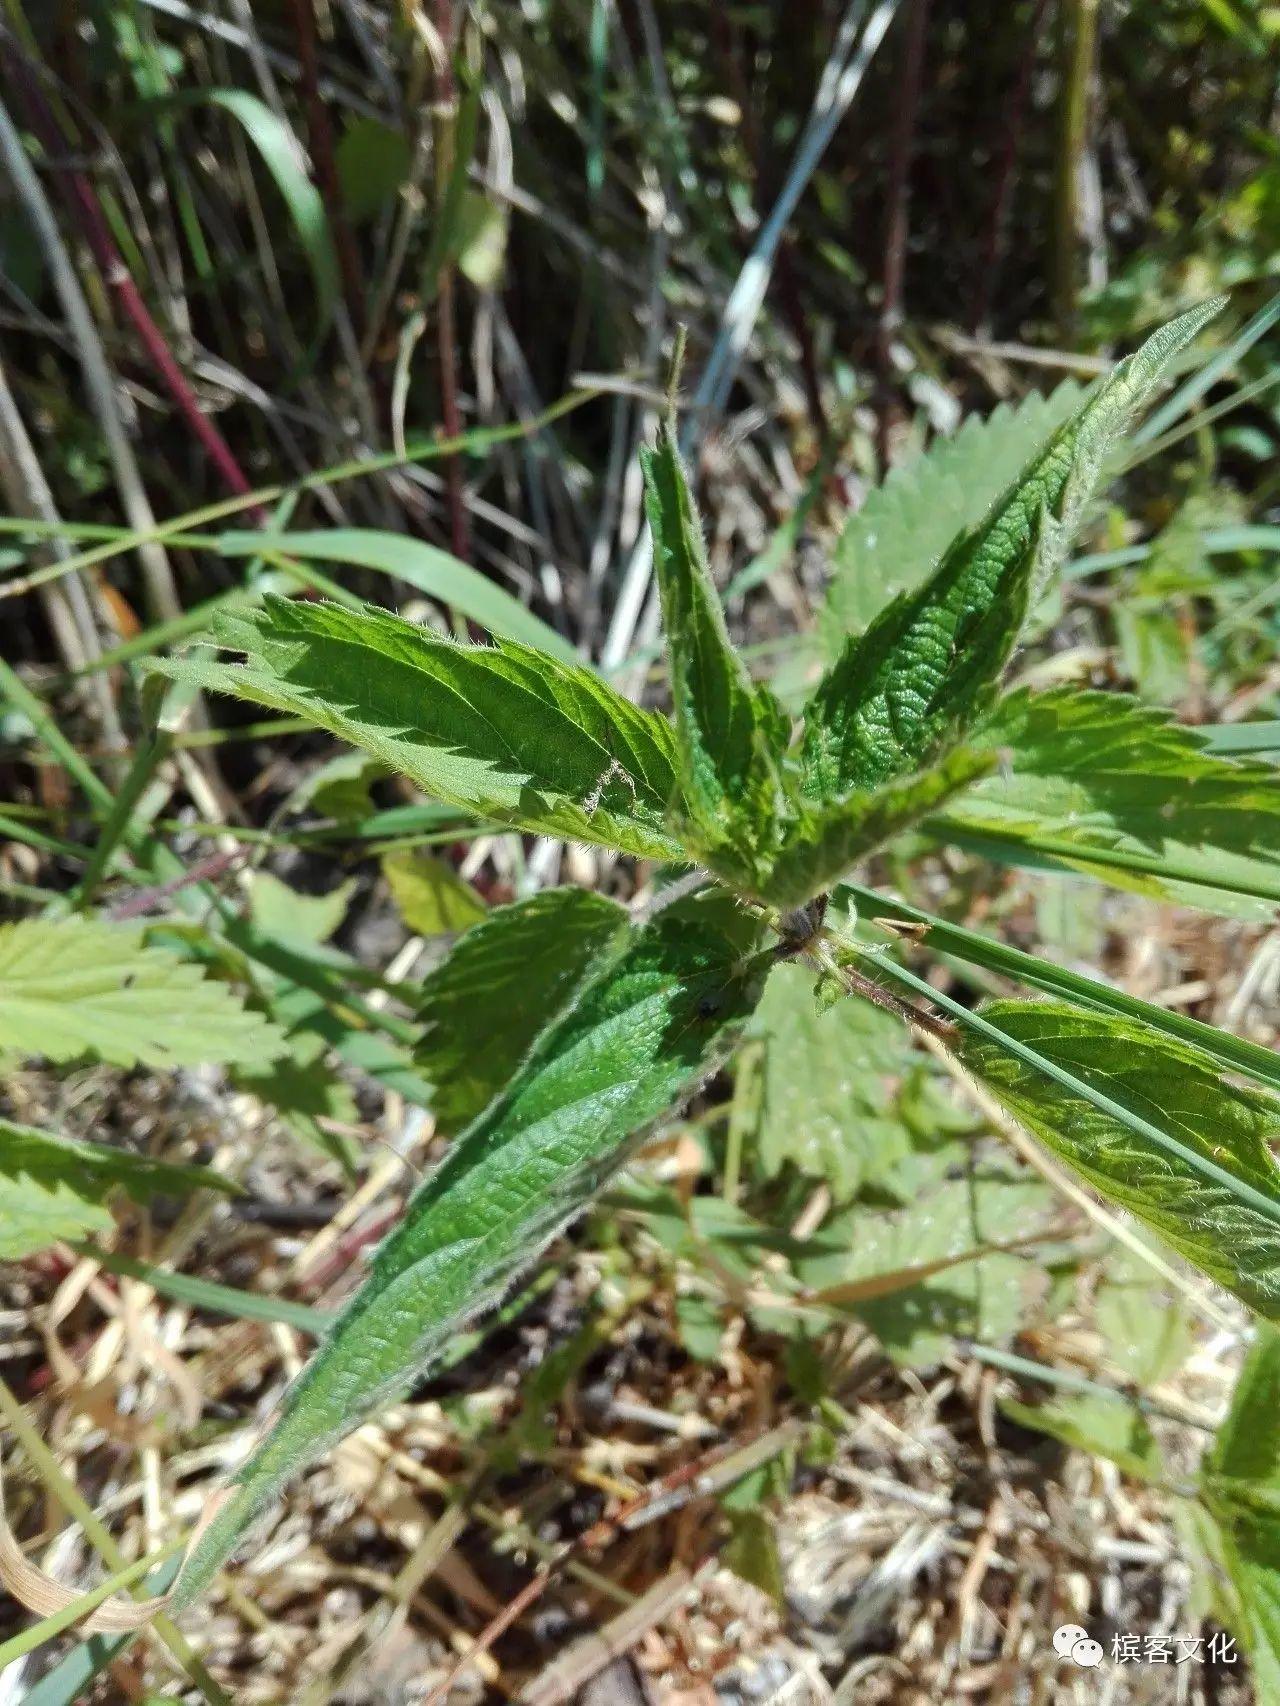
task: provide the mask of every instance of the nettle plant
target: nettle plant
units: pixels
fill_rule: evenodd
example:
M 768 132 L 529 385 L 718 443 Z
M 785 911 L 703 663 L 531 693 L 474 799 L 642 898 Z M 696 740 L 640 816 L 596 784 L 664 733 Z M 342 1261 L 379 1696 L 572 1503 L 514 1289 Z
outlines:
M 174 1591 L 179 1606 L 199 1596 L 251 1523 L 288 1480 L 428 1371 L 458 1327 L 488 1307 L 633 1153 L 645 1130 L 728 1057 L 780 961 L 809 967 L 821 1002 L 868 999 L 890 1010 L 1088 1182 L 1267 1320 L 1280 1315 L 1280 1184 L 1269 1146 L 1278 1126 L 1280 1070 L 1270 1052 L 845 880 L 860 861 L 908 832 L 1228 911 L 1280 900 L 1280 808 L 1274 772 L 1213 756 L 1195 733 L 1126 697 L 1067 688 L 1001 695 L 1001 681 L 1037 602 L 1048 587 L 1120 435 L 1218 304 L 1206 305 L 1161 329 L 1056 430 L 1006 492 L 855 636 L 844 638 L 797 721 L 749 673 L 730 643 L 670 421 L 643 464 L 666 636 L 673 716 L 636 707 L 588 668 L 513 641 L 459 645 L 381 611 L 276 599 L 222 622 L 217 638 L 243 662 L 180 660 L 157 666 L 171 677 L 304 717 L 410 778 L 429 795 L 506 829 L 577 840 L 673 868 L 672 881 L 641 916 L 595 893 L 560 887 L 496 910 L 465 933 L 425 984 L 420 1054 L 451 1149 L 427 1179 L 194 1543 Z M 1037 994 L 972 1009 L 934 990 L 909 963 L 929 947 L 1019 981 Z

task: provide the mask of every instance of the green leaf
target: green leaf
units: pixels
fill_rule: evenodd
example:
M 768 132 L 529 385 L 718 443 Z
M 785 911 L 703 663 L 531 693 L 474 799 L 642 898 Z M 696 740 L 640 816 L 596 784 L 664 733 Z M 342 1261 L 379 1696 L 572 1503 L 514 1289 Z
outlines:
M 509 221 L 506 207 L 475 189 L 468 187 L 462 193 L 455 237 L 457 265 L 460 271 L 477 289 L 492 290 L 501 282 L 505 264 Z
M 279 1053 L 284 1043 L 279 1029 L 244 1007 L 230 986 L 206 979 L 201 969 L 164 950 L 145 946 L 143 928 L 69 916 L 64 919 L 30 919 L 0 927 L 0 1050 L 60 1062 L 91 1056 L 121 1066 L 145 1065 L 162 1069 L 201 1063 L 262 1063 Z
M 1115 607 L 1114 614 L 1120 653 L 1125 671 L 1143 698 L 1154 703 L 1169 705 L 1178 703 L 1187 694 L 1191 651 L 1190 637 L 1177 616 L 1163 609 L 1151 609 L 1130 601 L 1122 601 Z
M 1128 1476 L 1147 1482 L 1160 1480 L 1165 1471 L 1164 1457 L 1141 1411 L 1121 1398 L 1090 1394 L 1074 1394 L 1055 1398 L 1034 1406 L 1003 1398 L 999 1402 L 1000 1410 L 1015 1422 L 1049 1436 L 1074 1449 L 1115 1462 Z
M 939 821 L 941 832 L 985 852 L 1024 853 L 1034 862 L 1080 872 L 1139 893 L 1245 917 L 1269 919 L 1280 896 L 1280 789 L 1272 765 L 1214 755 L 1198 730 L 1176 724 L 1166 712 L 1126 696 L 1064 687 L 1038 694 L 1021 691 L 1003 701 L 972 742 L 1006 760 L 1000 772 L 979 783 Z
M 742 927 L 721 928 L 722 909 L 714 903 L 676 905 L 617 949 L 564 1016 L 544 1034 L 511 1084 L 452 1146 L 442 1164 L 413 1195 L 402 1222 L 375 1254 L 370 1275 L 288 1395 L 274 1429 L 237 1476 L 228 1498 L 194 1546 L 175 1591 L 178 1606 L 191 1602 L 233 1550 L 242 1532 L 284 1483 L 428 1370 L 457 1326 L 494 1302 L 506 1285 L 581 1208 L 628 1151 L 628 1142 L 703 1076 L 752 1010 L 763 969 L 759 955 L 743 954 Z
M 267 598 L 261 609 L 217 624 L 221 644 L 248 654 L 242 666 L 190 660 L 157 662 L 157 672 L 303 716 L 409 777 L 436 798 L 515 828 L 611 846 L 643 857 L 678 858 L 681 849 L 664 826 L 665 810 L 675 788 L 673 739 L 666 720 L 632 705 L 589 672 L 508 641 L 491 648 L 454 644 L 382 611 Z
M 786 1586 L 773 1521 L 761 1510 L 734 1510 L 729 1513 L 731 1533 L 721 1553 L 721 1563 L 745 1582 L 763 1592 L 781 1610 L 786 1605 Z
M 838 904 L 846 889 L 862 917 L 871 920 L 890 919 L 924 927 L 921 943 L 1076 1004 L 1122 1015 L 1193 1045 L 1231 1070 L 1240 1072 L 1280 1090 L 1280 1057 L 1271 1049 L 1233 1035 L 1177 1011 L 1152 1005 L 1113 986 L 1056 964 L 1040 953 L 1027 953 L 850 881 L 831 898 Z
M 329 817 L 342 824 L 364 825 L 362 821 L 376 816 L 370 789 L 387 776 L 387 768 L 360 752 L 343 752 L 326 762 L 295 789 L 289 800 L 290 809 L 299 813 L 308 809 L 323 817 Z
M 1014 406 L 1002 404 L 987 417 L 969 416 L 951 438 L 936 438 L 926 453 L 892 468 L 881 485 L 871 490 L 859 510 L 847 521 L 836 546 L 820 631 L 827 657 L 835 659 L 852 634 L 861 633 L 893 599 L 920 586 L 956 536 L 976 526 L 1056 430 L 1079 411 L 1085 393 L 1078 382 L 1068 378 L 1047 397 L 1032 393 Z
M 234 1070 L 232 1076 L 235 1085 L 275 1109 L 282 1121 L 301 1140 L 338 1161 L 349 1172 L 353 1170 L 359 1151 L 349 1137 L 327 1130 L 320 1122 L 326 1119 L 348 1125 L 356 1123 L 360 1113 L 351 1089 L 329 1065 L 327 1040 L 313 1031 L 301 1030 L 289 1034 L 283 1055 L 258 1071 Z
M 306 256 L 314 284 L 320 332 L 329 325 L 338 291 L 338 264 L 322 196 L 309 177 L 307 158 L 297 138 L 286 122 L 257 97 L 242 89 L 203 91 L 195 98 L 220 108 L 236 119 L 267 167 L 283 199 Z
M 1028 1237 L 1052 1207 L 1052 1195 L 1039 1180 L 1016 1172 L 1001 1160 L 974 1160 L 971 1144 L 955 1142 L 905 1155 L 877 1182 L 876 1197 L 896 1199 L 899 1206 L 885 1208 L 857 1201 L 822 1226 L 822 1244 L 844 1246 L 839 1252 L 818 1254 L 795 1263 L 799 1277 L 816 1292 L 849 1290 L 856 1295 L 844 1306 L 873 1330 L 893 1359 L 917 1367 L 938 1361 L 959 1333 L 997 1344 L 1016 1328 L 1043 1277 L 1036 1261 L 989 1247 Z M 893 1282 L 881 1294 L 869 1283 L 866 1296 L 856 1297 L 860 1282 L 876 1282 L 882 1276 Z
M 166 1163 L 104 1145 L 79 1140 L 0 1120 L 0 1260 L 16 1260 L 55 1242 L 114 1230 L 114 1221 L 105 1204 L 113 1191 L 119 1188 L 136 1202 L 147 1203 L 160 1195 L 184 1197 L 205 1187 L 231 1193 L 238 1188 L 219 1174 L 204 1167 Z
M 670 424 L 663 425 L 656 447 L 642 451 L 647 507 L 668 650 L 679 754 L 681 805 L 691 836 L 709 865 L 735 882 L 753 883 L 762 854 L 773 847 L 782 799 L 778 764 L 789 737 L 789 724 L 769 695 L 755 688 L 729 640 L 720 603 L 706 560 L 701 528 Z
M 335 159 L 344 207 L 350 219 L 361 222 L 374 217 L 393 201 L 409 174 L 413 157 L 409 141 L 401 129 L 391 127 L 372 117 L 359 116 L 349 121 L 335 149 Z
M 487 909 L 479 894 L 443 859 L 413 849 L 403 849 L 384 856 L 380 864 L 398 911 L 409 930 L 424 936 L 459 933 L 468 929 L 484 917 Z
M 947 755 L 937 767 L 864 793 L 857 793 L 821 811 L 803 811 L 789 825 L 783 845 L 759 887 L 764 897 L 781 907 L 795 907 L 839 881 L 861 859 L 973 785 L 995 767 L 995 755 L 966 747 Z
M 956 1046 L 961 1060 L 1021 1123 L 1107 1197 L 1120 1204 L 1211 1277 L 1266 1317 L 1280 1317 L 1280 1176 L 1268 1145 L 1280 1132 L 1280 1098 L 1231 1084 L 1211 1057 L 1129 1019 L 1075 1009 L 1063 1003 L 1001 1001 L 983 1008 L 980 1030 L 966 1030 Z
M 425 1029 L 418 1060 L 433 1084 L 433 1110 L 440 1130 L 455 1134 L 477 1116 L 509 1080 L 540 1033 L 566 1008 L 601 957 L 614 947 L 626 927 L 626 912 L 612 901 L 583 889 L 546 890 L 514 905 L 493 910 L 463 938 L 425 980 L 419 1014 Z
M 807 706 L 803 756 L 806 792 L 820 800 L 841 796 L 922 768 L 943 742 L 956 738 L 988 707 L 1020 633 L 1027 610 L 1061 560 L 1113 443 L 1157 386 L 1168 363 L 1222 304 L 1215 303 L 1184 315 L 1156 333 L 1116 371 L 998 500 L 976 530 L 958 536 L 924 585 L 897 598 L 843 651 Z
M 354 879 L 338 884 L 326 894 L 312 895 L 293 888 L 268 872 L 254 872 L 250 888 L 249 913 L 254 930 L 282 942 L 314 946 L 327 941 L 339 927 L 346 915 L 356 886 Z
M 1280 1434 L 1275 1421 L 1280 1412 L 1280 1333 L 1263 1327 L 1241 1371 L 1231 1406 L 1201 1472 L 1202 1501 L 1216 1520 L 1220 1541 L 1219 1552 L 1234 1591 L 1234 1623 L 1250 1657 L 1258 1700 L 1280 1699 Z
M 759 1160 L 766 1177 L 776 1177 L 788 1163 L 808 1177 L 827 1181 L 837 1202 L 847 1201 L 867 1180 L 876 1178 L 908 1151 L 910 1136 L 894 1109 L 896 1081 L 909 1070 L 912 1056 L 909 1034 L 897 1018 L 866 1001 L 849 998 L 820 1014 L 816 1008 L 813 972 L 795 964 L 780 964 L 770 975 L 752 1029 L 764 1039 L 763 1090 L 758 1143 Z
M 499 586 L 445 550 L 409 536 L 371 529 L 333 528 L 324 530 L 277 533 L 229 530 L 218 536 L 218 548 L 224 556 L 289 556 L 322 563 L 338 563 L 370 569 L 407 584 L 499 637 L 537 648 L 568 664 L 582 663 L 573 645 Z

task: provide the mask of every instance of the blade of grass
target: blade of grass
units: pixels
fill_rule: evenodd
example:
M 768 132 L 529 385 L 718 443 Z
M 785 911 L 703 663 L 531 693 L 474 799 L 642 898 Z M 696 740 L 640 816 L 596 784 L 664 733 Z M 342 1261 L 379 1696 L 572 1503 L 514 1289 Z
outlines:
M 1271 1223 L 1280 1228 L 1280 1204 L 1123 1105 L 1034 1050 L 892 960 L 869 952 L 865 947 L 844 939 L 842 945 L 860 954 L 884 974 L 940 1008 L 962 1028 L 982 1036 L 1038 1072 L 1175 1159 L 1180 1164 L 1248 1206 Z
M 143 1558 L 113 1573 L 61 1609 L 0 1644 L 0 1673 L 8 1665 L 25 1656 L 59 1635 L 90 1613 L 119 1590 L 133 1585 L 158 1565 L 181 1549 L 185 1537 L 176 1537 L 165 1546 Z
M 322 1335 L 333 1322 L 332 1312 L 282 1298 L 248 1292 L 167 1269 L 106 1250 L 86 1242 L 77 1242 L 71 1246 L 80 1255 L 95 1262 L 112 1274 L 142 1281 L 158 1293 L 175 1301 L 235 1319 L 282 1323 L 314 1336 Z
M 1142 446 L 1159 437 L 1185 416 L 1222 376 L 1233 368 L 1244 354 L 1260 340 L 1280 318 L 1280 291 L 1250 318 L 1231 342 L 1201 366 L 1156 409 L 1133 435 L 1131 441 L 1134 446 Z
M 63 1470 L 5 1382 L 0 1377 L 0 1410 L 31 1464 L 67 1515 L 80 1524 L 87 1539 L 112 1570 L 120 1571 L 128 1566 L 115 1540 Z M 156 1616 L 151 1627 L 212 1706 L 234 1706 L 230 1698 L 220 1687 L 172 1621 L 161 1613 Z
M 1018 982 L 1090 1007 L 1134 1017 L 1171 1036 L 1198 1046 L 1230 1068 L 1280 1089 L 1280 1054 L 1183 1014 L 1148 1003 L 1121 990 L 961 926 L 947 922 L 930 913 L 849 881 L 841 886 L 855 897 L 860 917 L 867 921 L 887 918 L 927 927 L 922 942 L 959 960 L 1007 975 Z

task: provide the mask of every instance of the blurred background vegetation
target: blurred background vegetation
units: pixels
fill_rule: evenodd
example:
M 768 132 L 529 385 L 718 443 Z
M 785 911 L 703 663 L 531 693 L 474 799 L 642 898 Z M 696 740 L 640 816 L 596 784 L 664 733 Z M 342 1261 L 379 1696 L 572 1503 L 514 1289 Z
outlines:
M 193 1521 L 242 1424 L 265 1411 L 297 1365 L 306 1322 L 236 1316 L 245 1291 L 336 1303 L 433 1149 L 428 1096 L 405 1045 L 413 979 L 484 907 L 561 879 L 632 897 L 650 877 L 585 850 L 486 835 L 305 728 L 224 704 L 167 702 L 164 750 L 151 749 L 139 661 L 205 635 L 212 612 L 276 589 L 373 599 L 462 636 L 535 618 L 638 694 L 663 702 L 635 450 L 654 430 L 676 326 L 689 328 L 683 427 L 733 632 L 784 696 L 808 681 L 826 622 L 860 624 L 893 584 L 894 504 L 943 545 L 984 483 L 1009 476 L 1098 371 L 1179 308 L 1229 290 L 1200 395 L 1140 439 L 1043 624 L 1027 678 L 1120 688 L 1216 730 L 1222 751 L 1280 745 L 1280 329 L 1280 8 L 1252 0 L 504 0 L 215 0 L 6 0 L 0 48 L 0 610 L 3 627 L 0 896 L 10 918 L 89 883 L 117 917 L 156 917 L 185 882 L 210 884 L 226 927 L 199 951 L 292 1031 L 286 1060 L 227 1074 L 14 1070 L 8 1115 L 220 1164 L 248 1196 L 182 1216 L 122 1209 L 114 1253 L 232 1288 L 224 1297 L 146 1293 L 136 1315 L 192 1373 L 205 1410 L 193 1426 L 141 1356 L 114 1367 L 75 1256 L 62 1246 L 0 1269 L 4 1375 L 137 1557 L 166 1537 L 161 1509 Z M 1221 1635 L 1227 1625 L 1176 1497 L 1226 1404 L 1242 1358 L 1243 1316 L 1180 1291 L 1008 1153 L 879 1013 L 837 1013 L 838 1046 L 783 967 L 747 1047 L 506 1313 L 424 1392 L 308 1478 L 253 1560 L 191 1630 L 208 1668 L 181 1682 L 163 1647 L 71 1648 L 55 1670 L 25 1669 L 7 1699 L 422 1700 L 469 1651 L 456 1696 L 568 1701 L 593 1673 L 575 1643 L 603 1624 L 624 1652 L 608 1685 L 686 1702 L 1096 1699 L 1096 1676 L 1064 1683 L 1047 1644 L 1056 1622 Z M 1273 1045 L 1280 969 L 1267 908 L 1226 921 L 934 852 L 912 841 L 879 874 L 931 907 Z M 670 1507 L 595 1552 L 576 1543 L 605 1512 L 715 1450 L 731 1453 L 719 1503 Z M 1247 1701 L 1244 1664 L 1219 1653 L 1168 1679 L 1143 1666 L 1109 1672 L 1113 1700 Z M 118 868 L 86 768 L 182 863 Z M 52 1532 L 47 1480 L 28 1470 L 10 1491 L 11 1519 L 34 1551 Z M 547 1592 L 496 1628 L 539 1555 L 557 1561 Z M 51 1318 L 84 1378 L 52 1375 Z

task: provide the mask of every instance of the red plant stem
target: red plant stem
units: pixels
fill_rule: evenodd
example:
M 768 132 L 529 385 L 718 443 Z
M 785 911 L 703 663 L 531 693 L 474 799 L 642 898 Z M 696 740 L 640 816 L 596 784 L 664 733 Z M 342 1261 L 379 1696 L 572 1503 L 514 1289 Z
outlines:
M 439 206 L 443 200 L 452 166 L 453 131 L 457 112 L 456 88 L 453 75 L 454 25 L 452 0 L 436 0 L 436 24 L 444 49 L 438 77 L 440 116 L 437 126 L 436 176 Z M 447 438 L 458 438 L 462 430 L 457 391 L 453 267 L 446 261 L 438 276 L 437 333 L 440 370 L 442 425 Z M 468 561 L 470 552 L 467 520 L 462 491 L 462 464 L 456 452 L 447 457 L 445 467 L 452 551 L 460 560 Z
M 971 331 L 978 332 L 989 320 L 995 284 L 998 274 L 1017 157 L 1022 135 L 1039 40 L 1048 10 L 1050 0 L 1038 0 L 1030 22 L 1026 44 L 1010 103 L 986 238 L 969 323 Z
M 309 136 L 318 184 L 334 236 L 348 310 L 357 339 L 362 335 L 365 323 L 365 303 L 360 267 L 343 199 L 336 161 L 332 124 L 319 87 L 319 68 L 313 0 L 291 0 L 297 42 L 303 99 L 307 110 Z
M 85 172 L 67 165 L 57 167 L 97 267 L 139 339 L 149 359 L 187 425 L 205 451 L 224 485 L 235 495 L 246 495 L 253 489 L 221 433 L 201 409 L 200 404 L 145 303 L 111 235 L 96 194 Z M 67 152 L 68 143 L 55 116 L 20 55 L 11 45 L 7 54 L 7 64 L 28 119 L 52 163 Z M 261 526 L 267 521 L 266 512 L 258 505 L 248 511 Z
M 910 168 L 922 80 L 929 0 L 909 0 L 902 63 L 901 83 L 895 113 L 890 152 L 882 305 L 877 335 L 877 362 L 879 374 L 878 447 L 882 473 L 888 467 L 890 414 L 892 405 L 892 339 L 901 321 L 910 192 Z

